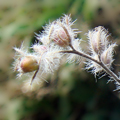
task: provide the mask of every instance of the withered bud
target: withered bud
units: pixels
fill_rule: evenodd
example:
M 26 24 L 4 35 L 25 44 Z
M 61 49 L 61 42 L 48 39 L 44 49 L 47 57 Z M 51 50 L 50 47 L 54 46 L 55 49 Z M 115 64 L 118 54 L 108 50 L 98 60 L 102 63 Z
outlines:
M 55 43 L 62 47 L 64 47 L 69 46 L 69 45 L 71 41 L 71 39 L 67 28 L 61 24 L 59 23 L 55 23 L 52 30 L 50 37 Z
M 21 66 L 22 71 L 26 73 L 27 72 L 31 72 L 37 70 L 39 66 L 37 60 L 31 56 L 26 56 L 21 62 L 20 68 Z
M 89 41 L 91 48 L 92 52 L 94 52 L 98 54 L 102 54 L 102 53 L 106 48 L 107 47 L 109 42 L 108 39 L 109 35 L 108 32 L 104 27 L 100 26 L 98 27 L 97 27 L 93 30 L 95 31 L 89 31 L 88 36 L 90 41 Z
M 47 52 L 47 47 L 44 45 L 42 45 L 36 44 L 32 46 L 33 50 L 38 53 L 40 54 L 44 54 L 42 53 Z
M 108 68 L 109 66 L 109 69 L 111 65 L 114 60 L 113 57 L 113 52 L 114 48 L 116 45 L 117 44 L 113 44 L 109 45 L 109 46 L 101 55 L 101 59 L 103 63 L 107 65 Z

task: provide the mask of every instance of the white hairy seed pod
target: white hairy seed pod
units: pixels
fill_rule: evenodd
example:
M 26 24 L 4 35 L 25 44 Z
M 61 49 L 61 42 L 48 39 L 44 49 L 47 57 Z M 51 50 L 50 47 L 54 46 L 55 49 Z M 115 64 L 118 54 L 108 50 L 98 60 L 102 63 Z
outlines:
M 105 50 L 104 51 L 101 55 L 101 59 L 104 64 L 108 66 L 106 67 L 110 68 L 111 65 L 114 60 L 113 59 L 113 53 L 114 47 L 117 45 L 115 44 L 110 44 L 112 45 L 108 45 L 110 46 Z
M 91 49 L 91 51 L 94 55 L 94 53 L 98 54 L 102 54 L 102 53 L 107 47 L 109 43 L 108 40 L 108 36 L 109 38 L 108 32 L 104 27 L 100 26 L 98 27 L 96 27 L 93 31 L 89 31 L 88 35 L 90 47 Z
M 46 52 L 47 52 L 47 46 L 38 44 L 36 44 L 32 46 L 33 50 L 37 53 L 42 54 Z
M 20 66 L 23 72 L 25 73 L 34 71 L 38 69 L 39 67 L 38 62 L 35 60 L 37 59 L 35 59 L 31 56 L 26 56 L 21 62 Z
M 67 30 L 64 26 L 61 25 L 61 23 L 55 23 L 52 31 L 51 36 L 50 36 L 53 41 L 60 46 L 63 47 L 69 46 L 69 45 L 71 41 L 70 37 Z
M 109 39 L 110 35 L 109 35 L 107 30 L 104 27 L 100 26 L 98 28 L 97 26 L 94 30 L 90 31 L 89 31 L 88 35 L 90 48 L 91 56 L 96 60 L 102 64 L 108 68 L 106 69 L 110 69 L 113 61 L 114 61 L 113 56 L 114 51 L 114 47 L 117 45 L 114 43 L 109 42 Z M 86 68 L 89 69 L 93 69 L 92 71 L 96 76 L 96 73 L 101 73 L 99 72 L 104 71 L 103 67 L 102 67 L 95 62 L 91 61 L 93 62 L 89 61 Z M 96 58 L 97 55 L 97 60 Z

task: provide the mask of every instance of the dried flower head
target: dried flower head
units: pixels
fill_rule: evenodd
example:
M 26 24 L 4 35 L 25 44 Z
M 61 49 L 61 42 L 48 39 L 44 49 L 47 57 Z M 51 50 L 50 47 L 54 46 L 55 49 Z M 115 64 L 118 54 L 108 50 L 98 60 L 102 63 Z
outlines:
M 69 45 L 71 41 L 71 39 L 67 29 L 64 27 L 60 21 L 58 21 L 52 24 L 53 26 L 52 31 L 50 35 L 50 39 L 54 41 L 54 42 L 60 46 L 64 47 L 69 46 Z
M 113 58 L 114 47 L 117 45 L 114 43 L 110 43 L 108 37 L 109 39 L 109 35 L 108 32 L 104 27 L 100 26 L 98 27 L 96 27 L 93 31 L 89 31 L 88 35 L 90 48 L 92 58 L 93 58 L 99 62 L 101 62 L 109 68 L 110 68 L 113 61 L 114 61 Z M 89 60 L 91 61 L 87 60 L 90 61 L 87 64 L 86 70 L 87 69 L 91 69 L 94 74 L 97 75 L 95 74 L 104 70 L 103 67 L 102 67 L 93 61 Z
M 19 77 L 23 74 L 32 74 L 31 79 L 31 81 L 28 80 L 28 84 L 32 85 L 33 81 L 37 82 L 38 84 L 41 79 L 45 81 L 44 76 L 48 76 L 48 75 L 53 73 L 59 68 L 61 60 L 64 54 L 66 58 L 67 56 L 67 62 L 75 62 L 75 61 L 79 63 L 81 61 L 81 57 L 82 57 L 86 58 L 83 60 L 87 60 L 86 65 L 86 69 L 92 71 L 92 73 L 96 76 L 97 73 L 101 73 L 103 71 L 107 73 L 111 76 L 110 79 L 114 80 L 119 87 L 120 85 L 120 77 L 113 73 L 110 69 L 114 60 L 113 58 L 114 48 L 117 45 L 114 43 L 110 43 L 109 40 L 109 36 L 108 32 L 105 28 L 101 26 L 97 27 L 93 30 L 88 32 L 89 46 L 90 50 L 90 54 L 85 53 L 81 48 L 80 43 L 81 45 L 81 39 L 77 38 L 77 34 L 81 32 L 76 29 L 73 29 L 72 26 L 75 22 L 71 20 L 70 15 L 65 15 L 60 19 L 56 20 L 48 25 L 45 26 L 43 32 L 39 34 L 36 34 L 36 38 L 38 39 L 40 43 L 35 44 L 30 47 L 34 50 L 32 51 L 34 52 L 30 53 L 23 49 L 22 45 L 21 48 L 14 48 L 16 52 L 15 58 L 14 69 L 15 70 L 19 72 Z
M 22 46 L 20 47 L 22 48 L 14 48 L 16 52 L 14 66 L 14 70 L 17 71 L 18 71 L 18 76 L 20 77 L 24 74 L 25 74 L 32 72 L 33 72 L 33 74 L 31 73 L 31 80 L 30 84 L 34 83 L 32 82 L 38 80 L 36 77 L 44 79 L 43 78 L 43 76 L 45 73 L 47 77 L 47 74 L 54 73 L 55 70 L 58 69 L 58 68 L 60 64 L 60 60 L 62 56 L 62 53 L 59 53 L 59 48 L 53 44 L 50 45 L 52 46 L 48 46 L 37 44 L 36 44 L 31 47 L 34 51 L 35 52 L 29 53 L 25 50 L 24 50 Z
M 53 22 L 48 25 L 47 24 L 44 28 L 43 34 L 42 32 L 39 36 L 39 34 L 35 34 L 38 35 L 35 37 L 39 40 L 45 45 L 51 44 L 51 42 L 56 42 L 54 43 L 62 47 L 66 47 L 70 45 L 72 40 L 74 40 L 76 36 L 79 32 L 80 31 L 75 31 L 78 29 L 72 29 L 71 26 L 72 26 L 74 22 L 73 23 L 70 17 L 71 16 L 65 15 L 64 15 L 64 17 Z
M 101 26 L 96 27 L 94 30 L 88 32 L 88 36 L 90 48 L 90 49 L 93 54 L 97 53 L 95 54 L 101 54 L 107 47 L 109 43 L 108 39 L 109 35 L 107 30 L 103 27 Z
M 16 52 L 14 65 L 14 69 L 16 72 L 17 70 L 19 74 L 18 75 L 19 78 L 22 74 L 35 71 L 39 68 L 38 60 L 36 55 L 28 53 L 28 52 L 23 49 L 23 45 L 22 44 L 21 48 L 14 48 Z
M 112 63 L 114 60 L 113 58 L 114 48 L 116 46 L 115 42 L 114 44 L 109 45 L 107 49 L 106 47 L 106 51 L 105 49 L 101 55 L 101 59 L 104 64 L 109 68 L 110 68 Z

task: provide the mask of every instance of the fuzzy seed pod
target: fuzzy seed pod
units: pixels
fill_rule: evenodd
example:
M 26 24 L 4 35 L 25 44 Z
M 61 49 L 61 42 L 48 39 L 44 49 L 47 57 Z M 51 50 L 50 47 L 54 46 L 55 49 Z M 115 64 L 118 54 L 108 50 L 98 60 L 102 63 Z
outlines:
M 70 46 L 69 45 L 71 40 L 70 39 L 70 35 L 69 37 L 68 32 L 66 28 L 58 24 L 55 24 L 51 34 L 51 39 L 57 44 L 62 47 Z
M 90 47 L 92 53 L 94 54 L 94 53 L 98 54 L 102 54 L 102 53 L 107 47 L 109 43 L 108 39 L 109 35 L 107 30 L 103 27 L 101 26 L 96 27 L 93 31 L 89 31 L 88 35 Z
M 31 72 L 37 70 L 39 66 L 37 60 L 36 62 L 36 58 L 35 60 L 32 56 L 26 56 L 21 62 L 20 66 L 22 70 L 22 71 L 26 73 L 27 72 Z

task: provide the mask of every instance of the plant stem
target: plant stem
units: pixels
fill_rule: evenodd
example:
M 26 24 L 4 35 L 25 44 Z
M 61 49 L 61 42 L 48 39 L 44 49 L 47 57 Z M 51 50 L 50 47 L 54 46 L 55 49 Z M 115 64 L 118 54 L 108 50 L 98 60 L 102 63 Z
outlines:
M 108 68 L 103 62 L 99 61 L 96 60 L 87 54 L 80 52 L 76 50 L 71 46 L 71 48 L 74 50 L 66 51 L 59 51 L 62 53 L 71 53 L 76 54 L 83 57 L 88 59 L 96 63 L 102 67 L 108 75 L 110 75 L 112 78 L 113 79 L 120 84 L 120 80 L 117 75 Z

